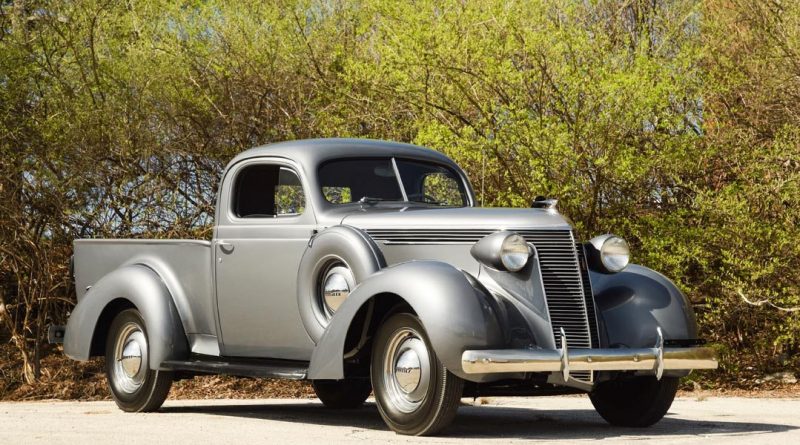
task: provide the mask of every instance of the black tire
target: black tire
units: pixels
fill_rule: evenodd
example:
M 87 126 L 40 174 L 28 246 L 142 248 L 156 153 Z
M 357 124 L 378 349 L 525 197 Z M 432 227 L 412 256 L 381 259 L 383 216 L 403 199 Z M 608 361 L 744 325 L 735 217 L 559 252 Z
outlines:
M 665 377 L 658 381 L 655 377 L 635 377 L 626 379 L 612 380 L 598 384 L 590 395 L 590 399 L 596 410 L 608 423 L 615 426 L 634 427 L 647 427 L 659 422 L 668 411 L 675 397 L 678 387 L 679 379 L 675 377 Z
M 106 343 L 105 364 L 108 385 L 113 398 L 120 409 L 127 412 L 149 412 L 157 410 L 163 403 L 169 393 L 173 380 L 173 372 L 153 370 L 149 369 L 147 361 L 149 348 L 149 342 L 144 321 L 137 309 L 128 309 L 121 312 L 115 317 L 109 329 Z M 123 335 L 130 339 L 126 332 L 130 333 L 131 329 L 140 331 L 142 335 L 138 336 L 138 341 L 144 341 L 144 349 L 140 349 L 140 363 L 135 378 L 138 382 L 130 385 L 118 365 L 118 338 Z M 120 343 L 126 340 L 120 339 Z M 135 379 L 128 377 L 131 381 Z
M 388 427 L 399 434 L 412 435 L 433 435 L 449 425 L 455 417 L 463 391 L 464 381 L 451 373 L 441 364 L 434 351 L 424 328 L 416 316 L 404 312 L 389 317 L 379 328 L 374 339 L 371 361 L 371 379 L 377 406 L 382 417 Z M 424 344 L 427 357 L 420 357 L 423 361 L 427 360 L 427 369 L 420 364 L 420 382 L 425 381 L 427 387 L 415 386 L 423 395 L 409 407 L 400 405 L 392 395 L 400 394 L 386 368 L 387 363 L 394 363 L 391 367 L 397 366 L 391 356 L 392 344 L 398 336 L 409 332 L 407 339 L 420 340 Z
M 311 382 L 317 396 L 326 407 L 333 409 L 352 409 L 361 407 L 370 394 L 372 389 L 369 379 L 347 379 L 343 380 L 315 380 Z

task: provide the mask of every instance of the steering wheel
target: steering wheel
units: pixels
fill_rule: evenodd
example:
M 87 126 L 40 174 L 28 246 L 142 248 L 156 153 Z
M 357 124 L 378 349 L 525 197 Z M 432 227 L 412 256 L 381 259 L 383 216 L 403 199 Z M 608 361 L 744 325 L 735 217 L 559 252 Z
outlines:
M 408 199 L 411 201 L 419 201 L 419 198 L 422 198 L 421 202 L 426 203 L 438 205 L 443 204 L 434 197 L 425 193 L 415 193 L 417 194 L 408 195 Z

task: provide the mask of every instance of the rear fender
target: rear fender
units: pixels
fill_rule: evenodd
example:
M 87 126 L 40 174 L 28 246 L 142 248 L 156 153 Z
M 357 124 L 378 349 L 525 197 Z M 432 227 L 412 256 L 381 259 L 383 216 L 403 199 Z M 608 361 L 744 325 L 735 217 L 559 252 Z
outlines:
M 473 287 L 461 271 L 446 263 L 435 261 L 413 261 L 386 268 L 368 278 L 355 288 L 334 315 L 312 354 L 309 371 L 309 379 L 344 379 L 343 358 L 346 337 L 351 324 L 359 309 L 376 296 L 389 293 L 397 296 L 408 304 L 421 321 L 437 355 L 446 368 L 458 376 L 467 377 L 461 368 L 461 353 L 467 349 L 483 349 L 503 346 L 503 335 L 493 306 L 484 295 Z
M 156 272 L 144 265 L 129 265 L 117 269 L 100 279 L 83 297 L 71 313 L 67 325 L 64 340 L 64 351 L 67 356 L 76 360 L 87 360 L 93 355 L 97 355 L 97 351 L 92 351 L 92 344 L 96 336 L 106 336 L 107 332 L 98 323 L 105 309 L 116 305 L 129 303 L 139 311 L 144 319 L 149 341 L 149 369 L 158 369 L 165 360 L 186 360 L 189 355 L 189 347 L 180 317 L 167 287 Z

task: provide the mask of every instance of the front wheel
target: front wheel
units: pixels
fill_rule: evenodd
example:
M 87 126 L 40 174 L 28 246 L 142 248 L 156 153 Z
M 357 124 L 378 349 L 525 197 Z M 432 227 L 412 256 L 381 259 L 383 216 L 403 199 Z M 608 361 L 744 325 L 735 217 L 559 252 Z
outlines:
M 425 330 L 418 318 L 411 314 L 402 313 L 391 316 L 379 327 L 374 340 L 371 362 L 371 379 L 377 406 L 382 417 L 386 424 L 397 433 L 411 435 L 433 435 L 448 425 L 455 417 L 463 390 L 463 380 L 449 372 L 441 363 L 434 352 Z
M 128 309 L 119 313 L 111 323 L 106 343 L 105 365 L 109 387 L 114 400 L 120 409 L 129 412 L 147 412 L 157 410 L 167 397 L 173 380 L 173 373 L 149 369 L 149 341 L 144 321 L 137 309 Z
M 352 409 L 361 407 L 370 394 L 372 389 L 369 379 L 346 379 L 342 380 L 316 380 L 312 381 L 313 388 L 317 396 L 327 408 L 338 409 Z
M 590 394 L 590 399 L 596 410 L 609 424 L 617 426 L 634 427 L 645 427 L 650 426 L 662 419 L 669 409 L 673 401 L 677 391 L 679 379 L 675 377 L 666 377 L 658 380 L 654 377 L 636 377 L 627 379 L 613 380 L 601 383 Z

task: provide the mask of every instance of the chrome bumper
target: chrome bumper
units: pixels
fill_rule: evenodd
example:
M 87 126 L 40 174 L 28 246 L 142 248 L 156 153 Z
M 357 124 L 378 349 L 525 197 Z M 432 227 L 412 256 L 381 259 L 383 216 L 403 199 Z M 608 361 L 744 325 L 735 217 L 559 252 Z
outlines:
M 563 329 L 561 331 L 562 348 L 557 350 L 467 350 L 462 355 L 462 367 L 465 373 L 474 374 L 528 372 L 560 372 L 565 382 L 569 379 L 570 371 L 651 371 L 659 380 L 666 370 L 717 369 L 718 363 L 715 352 L 709 347 L 664 348 L 662 334 L 659 327 L 657 344 L 652 348 L 624 349 L 569 349 Z

